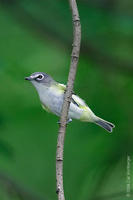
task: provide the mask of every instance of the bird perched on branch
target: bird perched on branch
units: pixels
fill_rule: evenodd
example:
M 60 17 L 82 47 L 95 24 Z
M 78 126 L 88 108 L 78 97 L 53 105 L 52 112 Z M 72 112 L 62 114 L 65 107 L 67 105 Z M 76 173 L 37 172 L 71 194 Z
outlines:
M 41 72 L 36 72 L 25 78 L 25 80 L 27 80 L 31 82 L 33 84 L 37 91 L 39 95 L 42 106 L 47 112 L 50 112 L 55 114 L 60 117 L 62 108 L 64 98 L 64 94 L 66 89 L 66 86 L 55 81 L 52 77 L 45 73 Z M 68 122 L 72 121 L 72 119 L 75 119 L 86 122 L 91 122 L 96 124 L 100 126 L 109 132 L 112 132 L 112 130 L 115 126 L 115 125 L 96 116 L 87 105 L 84 100 L 81 99 L 81 98 L 74 94 L 72 94 L 72 98 L 68 114 Z

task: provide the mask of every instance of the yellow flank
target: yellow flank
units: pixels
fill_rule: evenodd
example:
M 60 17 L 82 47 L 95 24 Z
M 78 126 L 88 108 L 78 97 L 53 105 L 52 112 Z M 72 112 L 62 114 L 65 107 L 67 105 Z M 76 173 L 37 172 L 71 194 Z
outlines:
M 88 112 L 88 107 L 84 105 L 79 105 L 80 108 L 83 109 L 83 110 Z
M 82 109 L 82 113 L 80 119 L 81 121 L 92 122 L 93 122 L 93 118 L 94 114 L 93 113 L 89 108 L 83 99 L 82 99 L 78 96 L 74 94 L 72 96 L 73 101 L 71 102 L 75 101 L 75 104 L 77 104 L 77 107 L 81 109 Z M 56 84 L 51 86 L 51 88 L 52 92 L 56 94 L 57 95 L 59 95 L 64 94 L 65 88 L 66 90 L 66 85 L 58 83 Z M 44 106 L 43 106 L 46 111 L 50 112 L 48 108 Z
M 80 121 L 89 122 L 93 122 L 92 114 L 91 113 L 88 107 L 86 106 L 81 106 L 79 107 L 83 109 L 83 112 L 80 118 Z
M 45 111 L 50 113 L 51 112 L 50 109 L 42 104 L 42 107 Z
M 54 92 L 59 94 L 63 94 L 66 88 L 67 87 L 63 84 L 57 83 L 56 85 L 52 85 L 51 88 Z
M 58 88 L 64 92 L 66 88 L 66 85 L 58 83 L 57 86 Z

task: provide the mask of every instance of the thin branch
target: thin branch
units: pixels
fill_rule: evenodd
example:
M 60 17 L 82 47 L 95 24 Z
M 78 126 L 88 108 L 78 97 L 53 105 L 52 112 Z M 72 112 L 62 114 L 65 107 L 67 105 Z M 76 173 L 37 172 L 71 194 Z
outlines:
M 58 135 L 57 145 L 56 160 L 56 174 L 57 188 L 58 200 L 65 200 L 64 194 L 63 181 L 63 160 L 64 142 L 66 129 L 66 125 L 68 117 L 68 112 L 71 100 L 74 82 L 76 73 L 79 56 L 80 49 L 81 35 L 81 28 L 80 21 L 76 0 L 69 0 L 69 2 L 72 12 L 73 30 L 73 47 L 72 51 L 70 68 L 66 90 L 64 97 L 64 101 L 63 103 L 61 116 L 60 121 L 60 125 Z

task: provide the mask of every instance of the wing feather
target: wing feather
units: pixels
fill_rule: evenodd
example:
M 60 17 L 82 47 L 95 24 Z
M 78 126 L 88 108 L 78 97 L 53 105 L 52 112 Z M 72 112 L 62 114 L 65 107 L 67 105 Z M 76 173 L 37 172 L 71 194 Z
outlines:
M 74 91 L 72 95 L 72 103 L 73 103 L 79 107 L 82 108 L 87 106 L 88 107 L 84 100 L 82 100 L 79 96 L 75 95 Z M 58 87 L 61 88 L 59 89 L 65 92 L 66 88 L 66 85 L 58 83 Z
M 87 105 L 83 99 L 82 99 L 78 96 L 74 94 L 72 96 L 72 101 L 76 102 L 74 103 L 78 105 L 78 107 L 82 108 L 87 106 Z

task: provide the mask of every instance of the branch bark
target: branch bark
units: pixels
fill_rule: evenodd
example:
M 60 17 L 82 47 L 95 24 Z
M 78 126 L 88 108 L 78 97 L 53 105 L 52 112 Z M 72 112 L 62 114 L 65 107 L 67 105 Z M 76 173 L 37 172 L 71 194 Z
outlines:
M 73 87 L 76 74 L 80 50 L 81 34 L 81 28 L 80 21 L 76 0 L 69 0 L 69 2 L 72 12 L 73 32 L 73 42 L 72 46 L 73 46 L 71 58 L 70 70 L 69 72 L 66 90 L 64 97 L 64 101 L 63 103 L 60 121 L 60 125 L 58 135 L 57 145 L 56 160 L 56 180 L 57 188 L 58 200 L 65 200 L 63 184 L 63 159 L 64 143 L 66 128 L 67 121 L 68 117 L 68 113 L 71 100 L 72 96 Z

